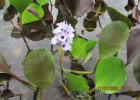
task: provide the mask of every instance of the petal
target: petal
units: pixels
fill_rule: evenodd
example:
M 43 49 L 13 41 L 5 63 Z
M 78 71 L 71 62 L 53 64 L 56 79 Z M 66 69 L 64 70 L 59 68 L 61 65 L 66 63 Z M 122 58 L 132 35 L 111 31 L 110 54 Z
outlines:
M 62 43 L 62 48 L 64 51 L 71 50 L 71 45 L 69 43 L 63 42 Z
M 65 21 L 55 24 L 61 29 L 66 30 L 68 26 L 69 25 L 65 23 Z
M 54 29 L 53 33 L 55 33 L 57 35 L 60 33 L 61 29 L 60 27 L 56 27 L 58 28 Z
M 74 32 L 75 31 L 73 27 L 72 28 L 71 24 L 69 24 L 68 29 L 69 31 Z
M 57 37 L 56 36 L 51 39 L 51 44 L 57 44 L 59 42 Z
M 73 38 L 68 38 L 67 37 L 66 42 L 72 44 L 73 42 Z
M 68 31 L 68 36 L 69 38 L 73 38 L 74 36 L 74 34 L 73 33 L 69 33 Z

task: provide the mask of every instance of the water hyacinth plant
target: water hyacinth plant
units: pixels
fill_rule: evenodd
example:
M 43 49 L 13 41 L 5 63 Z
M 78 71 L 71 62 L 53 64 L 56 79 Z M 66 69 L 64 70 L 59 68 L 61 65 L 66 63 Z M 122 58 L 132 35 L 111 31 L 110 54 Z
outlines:
M 106 94 L 112 94 L 117 93 L 121 90 L 125 83 L 127 79 L 127 66 L 135 57 L 133 68 L 134 76 L 140 85 L 140 79 L 139 81 L 140 73 L 137 71 L 140 71 L 139 58 L 140 60 L 139 49 L 140 46 L 135 47 L 133 44 L 137 44 L 139 38 L 138 31 L 134 34 L 130 34 L 130 30 L 132 26 L 131 21 L 124 15 L 115 9 L 109 6 L 101 0 L 85 0 L 55 0 L 59 5 L 59 12 L 63 19 L 57 23 L 55 28 L 53 28 L 45 21 L 46 15 L 43 7 L 47 4 L 52 2 L 48 0 L 25 0 L 22 2 L 18 0 L 9 0 L 10 4 L 12 4 L 19 13 L 20 23 L 20 32 L 26 45 L 28 49 L 28 52 L 24 60 L 22 65 L 24 74 L 26 78 L 29 82 L 23 80 L 11 72 L 6 61 L 0 53 L 0 73 L 1 83 L 15 79 L 19 81 L 32 90 L 36 93 L 39 91 L 40 95 L 38 99 L 43 100 L 43 89 L 50 87 L 54 83 L 55 79 L 59 77 L 59 81 L 71 100 L 73 100 L 77 97 L 79 97 L 83 100 L 87 100 L 94 99 L 95 95 L 97 95 L 93 93 L 97 90 Z M 87 39 L 77 31 L 77 26 L 79 16 L 84 16 L 85 13 L 92 14 L 92 17 L 85 18 L 88 22 L 93 24 L 92 20 L 93 21 L 100 23 L 99 17 L 102 13 L 102 5 L 108 13 L 112 22 L 110 22 L 104 27 L 101 26 L 101 31 L 98 40 L 91 39 Z M 50 45 L 52 50 L 53 47 L 57 47 L 57 50 L 54 52 L 47 48 L 34 48 L 32 51 L 25 38 L 27 30 L 24 35 L 23 25 L 27 25 L 38 21 L 42 22 L 41 23 L 38 28 L 31 27 L 30 34 L 39 36 L 41 34 L 37 33 L 42 26 L 41 25 L 43 24 L 45 28 L 45 32 L 50 35 L 49 40 Z M 128 58 L 126 63 L 117 55 L 119 51 L 126 42 L 127 44 L 127 50 L 128 48 L 127 56 Z M 72 68 L 73 63 L 77 65 L 79 69 L 84 63 L 88 67 L 88 62 L 93 58 L 95 58 L 96 62 L 92 62 L 92 67 L 89 72 L 86 68 L 83 70 L 76 70 Z M 69 62 L 71 62 L 71 69 L 68 69 L 69 65 L 63 63 L 66 58 L 70 58 Z M 55 60 L 57 61 L 54 56 L 57 51 L 59 58 L 59 63 L 60 69 L 59 69 Z M 87 80 L 87 75 L 91 75 L 91 80 L 93 80 L 95 84 L 91 86 L 88 79 Z M 99 52 L 99 55 L 96 57 L 93 56 L 93 49 Z M 74 91 L 79 92 L 79 95 L 75 96 L 73 94 Z M 6 76 L 8 78 L 3 78 L 2 75 Z M 33 99 L 33 100 L 37 100 L 37 97 Z M 86 26 L 89 26 L 86 22 Z M 99 5 L 97 8 L 97 4 Z M 87 13 L 90 11 L 91 13 Z M 135 39 L 135 41 L 132 40 Z

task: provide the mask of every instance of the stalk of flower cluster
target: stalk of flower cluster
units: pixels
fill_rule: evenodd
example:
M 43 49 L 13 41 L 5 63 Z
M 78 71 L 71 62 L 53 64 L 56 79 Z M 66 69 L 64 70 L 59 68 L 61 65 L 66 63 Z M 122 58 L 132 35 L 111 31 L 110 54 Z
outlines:
M 74 35 L 74 31 L 75 31 L 71 25 L 68 25 L 64 20 L 63 22 L 57 23 L 57 27 L 58 26 L 55 30 L 54 28 L 53 34 L 54 32 L 54 36 L 51 41 L 51 44 L 56 45 L 57 45 L 58 52 L 60 64 L 60 66 L 61 72 L 63 70 L 62 65 L 63 51 L 71 50 L 71 45 L 73 42 Z
M 63 52 L 62 47 L 60 46 L 57 47 L 58 51 L 59 59 L 60 67 L 61 71 L 63 71 L 62 64 Z

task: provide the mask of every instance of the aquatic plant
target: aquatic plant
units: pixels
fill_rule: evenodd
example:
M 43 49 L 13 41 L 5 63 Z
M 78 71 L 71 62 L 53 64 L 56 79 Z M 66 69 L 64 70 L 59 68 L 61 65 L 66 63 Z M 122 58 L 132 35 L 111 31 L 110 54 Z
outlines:
M 52 34 L 51 41 L 51 45 L 57 46 L 58 55 L 59 55 L 60 70 L 62 78 L 67 81 L 68 88 L 65 83 L 61 81 L 60 82 L 72 100 L 73 98 L 72 91 L 82 91 L 83 94 L 79 96 L 86 98 L 90 98 L 90 94 L 96 90 L 98 90 L 104 93 L 111 94 L 117 93 L 123 86 L 126 81 L 127 77 L 126 66 L 136 57 L 133 67 L 134 69 L 134 75 L 138 83 L 140 84 L 139 79 L 140 75 L 138 72 L 140 69 L 139 62 L 140 56 L 137 54 L 139 53 L 137 48 L 131 52 L 126 55 L 130 56 L 126 64 L 122 59 L 117 57 L 116 55 L 123 45 L 127 42 L 128 52 L 133 48 L 132 44 L 130 45 L 133 36 L 129 35 L 132 25 L 131 21 L 125 16 L 118 11 L 111 7 L 107 5 L 104 5 L 112 21 L 103 28 L 102 29 L 98 41 L 92 40 L 86 40 L 85 38 L 78 35 L 76 30 L 77 18 L 81 16 L 94 8 L 95 0 L 74 0 L 76 1 L 70 0 L 58 0 L 60 4 L 60 9 L 65 21 L 57 23 L 55 29 L 51 29 L 49 25 L 42 19 L 44 12 L 42 6 L 49 2 L 49 0 L 36 0 L 39 5 L 32 3 L 31 4 L 31 0 L 26 0 L 23 2 L 16 0 L 9 0 L 10 3 L 16 8 L 19 13 L 20 17 L 20 32 L 22 35 L 22 24 L 26 24 L 40 20 L 46 25 L 46 29 L 50 30 Z M 24 74 L 27 79 L 30 83 L 27 82 L 20 79 L 9 70 L 7 63 L 2 55 L 0 55 L 0 74 L 10 75 L 8 81 L 13 78 L 17 79 L 26 86 L 34 90 L 40 89 L 40 100 L 42 100 L 42 89 L 47 88 L 53 84 L 55 77 L 56 64 L 55 66 L 53 53 L 51 54 L 49 50 L 40 48 L 30 52 L 26 57 L 23 63 L 23 68 Z M 63 64 L 63 57 L 65 52 L 67 51 L 72 59 L 79 60 L 78 64 L 80 65 L 86 62 L 87 63 L 92 57 L 91 53 L 94 48 L 98 44 L 99 57 L 96 59 L 96 63 L 93 65 L 93 69 L 90 71 L 79 71 L 67 69 Z M 87 81 L 82 75 L 88 75 L 93 73 L 95 80 L 95 84 L 94 88 L 90 88 Z M 95 15 L 96 17 L 100 13 L 101 3 Z M 94 18 L 89 19 L 85 19 L 90 22 L 94 20 Z M 135 37 L 138 42 L 139 37 Z M 26 40 L 23 35 L 24 42 Z M 85 7 L 87 9 L 81 9 Z

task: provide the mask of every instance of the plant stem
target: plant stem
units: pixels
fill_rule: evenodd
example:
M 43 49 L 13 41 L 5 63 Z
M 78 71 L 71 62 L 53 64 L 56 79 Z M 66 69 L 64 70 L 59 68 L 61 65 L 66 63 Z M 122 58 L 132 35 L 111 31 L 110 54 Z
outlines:
M 40 89 L 40 100 L 44 100 L 42 98 L 42 89 Z
M 84 75 L 89 74 L 93 74 L 93 71 L 87 72 L 89 71 L 78 71 L 66 69 L 63 70 L 65 70 L 72 73 Z
M 52 52 L 52 56 L 53 55 L 59 50 L 54 50 L 56 51 Z
M 96 68 L 101 59 L 99 58 L 98 58 L 95 65 L 94 70 L 93 74 L 94 72 L 95 74 Z
M 97 17 L 100 11 L 102 2 L 100 2 L 99 7 L 95 15 L 96 16 L 90 19 L 90 21 L 93 20 L 95 19 L 93 18 Z
M 39 92 L 39 88 L 38 87 L 36 92 L 35 90 L 34 93 L 33 100 L 37 100 L 38 92 Z
M 87 56 L 87 53 L 83 60 L 79 63 L 81 65 L 85 60 Z
M 136 100 L 139 100 L 140 96 L 140 92 L 139 92 L 136 98 Z
M 101 24 L 99 16 L 97 17 L 98 21 L 99 24 L 101 29 L 103 29 Z
M 70 92 L 64 83 L 60 80 L 59 80 L 64 89 L 67 93 L 70 97 Z
M 40 19 L 44 25 L 48 28 L 53 35 L 54 35 L 51 28 L 48 24 L 49 23 L 46 23 L 44 19 Z
M 74 31 L 75 37 L 76 38 L 78 38 L 76 31 L 76 29 L 74 25 L 75 33 Z
M 60 46 L 58 46 L 58 50 L 59 58 L 59 62 L 61 71 L 63 71 L 62 64 L 63 52 L 62 47 Z
M 20 34 L 21 34 L 25 44 L 29 52 L 30 49 L 24 36 L 22 32 L 22 12 L 20 15 Z
M 73 95 L 71 89 L 70 90 L 70 99 L 73 100 L 74 100 Z
M 94 88 L 88 91 L 87 94 L 94 92 L 96 90 L 95 86 Z
M 20 32 L 22 35 L 22 12 L 20 15 Z

